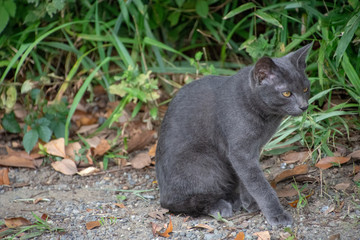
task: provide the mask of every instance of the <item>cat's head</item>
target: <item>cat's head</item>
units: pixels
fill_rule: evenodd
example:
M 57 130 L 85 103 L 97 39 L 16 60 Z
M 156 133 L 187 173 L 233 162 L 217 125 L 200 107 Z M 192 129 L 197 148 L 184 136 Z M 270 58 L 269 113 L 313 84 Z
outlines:
M 309 44 L 296 51 L 292 52 L 285 56 L 280 58 L 274 58 L 264 57 L 258 60 L 253 68 L 251 75 L 251 84 L 253 89 L 253 93 L 256 94 L 257 101 L 267 113 L 279 115 L 288 115 L 297 116 L 302 114 L 308 107 L 308 101 L 310 93 L 310 83 L 305 73 L 306 64 L 305 62 L 308 52 L 312 45 L 313 44 Z

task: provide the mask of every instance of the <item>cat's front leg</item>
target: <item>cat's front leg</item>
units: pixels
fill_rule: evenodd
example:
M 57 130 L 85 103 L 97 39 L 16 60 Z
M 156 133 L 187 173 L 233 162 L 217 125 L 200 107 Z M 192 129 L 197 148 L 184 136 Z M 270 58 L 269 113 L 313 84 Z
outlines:
M 257 162 L 257 160 L 253 162 L 241 162 L 241 163 L 237 160 L 233 160 L 232 162 L 235 170 L 249 194 L 254 198 L 257 204 L 265 216 L 268 222 L 272 225 L 282 225 L 284 226 L 291 225 L 293 221 L 291 215 L 286 212 L 281 205 L 275 191 L 272 188 L 266 179 L 264 175 Z

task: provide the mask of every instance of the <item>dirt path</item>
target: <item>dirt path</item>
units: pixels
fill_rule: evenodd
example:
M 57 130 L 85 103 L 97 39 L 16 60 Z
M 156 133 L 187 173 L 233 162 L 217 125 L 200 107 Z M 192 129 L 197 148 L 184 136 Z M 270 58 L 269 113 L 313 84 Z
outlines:
M 120 169 L 112 168 L 108 172 L 86 177 L 77 176 L 65 176 L 49 167 L 42 167 L 36 170 L 12 168 L 9 174 L 12 187 L 0 186 L 0 219 L 12 217 L 24 217 L 34 222 L 32 212 L 40 216 L 45 213 L 49 216 L 51 225 L 65 229 L 65 234 L 47 233 L 42 235 L 37 239 L 93 239 L 159 239 L 163 238 L 152 234 L 153 223 L 160 227 L 169 222 L 169 214 L 159 207 L 159 194 L 156 181 L 154 167 L 138 170 L 128 168 Z M 299 197 L 280 198 L 284 206 L 294 215 L 295 222 L 291 229 L 291 233 L 286 232 L 283 228 L 274 228 L 267 224 L 262 214 L 251 215 L 244 212 L 239 212 L 226 222 L 205 216 L 197 218 L 189 218 L 183 215 L 172 215 L 173 231 L 168 239 L 234 239 L 239 232 L 245 232 L 245 239 L 259 239 L 252 234 L 268 231 L 272 239 L 291 239 L 292 235 L 299 239 L 360 239 L 360 187 L 355 184 L 350 177 L 353 166 L 349 164 L 340 168 L 327 169 L 323 173 L 324 178 L 321 197 L 320 183 L 313 179 L 319 179 L 319 170 L 312 167 L 306 176 L 308 180 L 306 193 L 315 192 L 309 197 L 307 205 L 299 209 L 290 207 L 288 203 Z M 262 162 L 266 174 L 270 177 L 272 172 L 280 171 L 280 163 L 274 158 Z M 102 220 L 103 225 L 91 230 L 86 230 L 86 222 Z M 40 199 L 48 201 L 41 201 L 36 204 L 24 201 L 24 199 Z M 278 188 L 289 186 L 290 181 L 284 181 Z M 298 183 L 300 189 L 306 181 Z

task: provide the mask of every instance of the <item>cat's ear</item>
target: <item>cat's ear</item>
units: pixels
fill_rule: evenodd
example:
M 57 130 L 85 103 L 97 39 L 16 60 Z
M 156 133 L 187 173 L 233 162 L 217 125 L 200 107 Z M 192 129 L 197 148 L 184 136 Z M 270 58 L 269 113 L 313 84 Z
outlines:
M 276 65 L 271 58 L 267 57 L 261 57 L 256 63 L 253 70 L 253 77 L 256 83 L 259 85 L 266 83 L 271 83 L 272 81 L 272 74 L 274 69 L 278 67 Z
M 288 55 L 290 57 L 290 61 L 298 68 L 305 69 L 306 67 L 306 58 L 308 54 L 308 53 L 311 48 L 313 44 L 314 43 L 309 43 L 311 44 L 308 44 L 294 52 Z

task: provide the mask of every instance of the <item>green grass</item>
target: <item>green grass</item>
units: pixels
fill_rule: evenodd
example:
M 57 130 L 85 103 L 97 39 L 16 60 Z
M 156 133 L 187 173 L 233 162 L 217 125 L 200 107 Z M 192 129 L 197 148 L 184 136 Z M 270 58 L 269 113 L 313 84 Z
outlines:
M 67 113 L 63 133 L 68 143 L 70 121 L 77 106 L 87 92 L 91 92 L 94 85 L 102 85 L 106 90 L 110 101 L 120 100 L 120 104 L 111 115 L 100 127 L 97 132 L 109 127 L 121 114 L 127 104 L 133 101 L 137 103 L 137 111 L 143 105 L 149 105 L 153 119 L 157 118 L 157 107 L 162 104 L 157 98 L 150 99 L 143 96 L 156 93 L 156 88 L 143 88 L 144 84 L 135 84 L 138 79 L 152 71 L 152 75 L 144 80 L 146 84 L 157 83 L 157 87 L 171 96 L 184 83 L 171 80 L 171 74 L 184 74 L 192 78 L 207 74 L 231 75 L 246 63 L 250 63 L 265 55 L 282 56 L 309 42 L 314 42 L 313 51 L 309 54 L 307 71 L 311 80 L 312 105 L 305 116 L 285 119 L 275 136 L 265 147 L 266 153 L 277 153 L 291 149 L 283 147 L 298 141 L 313 151 L 314 162 L 322 154 L 331 155 L 338 136 L 349 134 L 349 123 L 343 119 L 344 115 L 359 115 L 360 93 L 360 67 L 358 42 L 360 38 L 360 5 L 358 1 L 337 2 L 311 1 L 296 2 L 268 1 L 241 4 L 239 0 L 225 2 L 220 0 L 202 1 L 144 1 L 138 0 L 113 2 L 111 6 L 105 1 L 84 0 L 81 5 L 70 1 L 50 11 L 44 4 L 38 5 L 24 1 L 16 3 L 16 14 L 10 16 L 10 20 L 0 36 L 0 110 L 9 119 L 16 101 L 35 113 L 27 123 L 28 127 L 44 115 L 44 107 L 52 100 L 54 105 L 69 103 L 67 97 L 76 83 L 85 77 L 83 84 L 76 93 Z M 323 111 L 322 106 L 332 99 L 335 90 L 343 90 L 347 102 Z M 129 71 L 133 74 L 125 88 L 125 94 L 118 96 L 109 90 L 129 78 Z M 50 86 L 57 90 L 56 97 L 45 92 Z M 6 129 L 17 129 L 17 126 L 2 126 Z M 27 88 L 26 92 L 20 92 L 20 88 Z M 43 9 L 43 15 L 35 9 Z M 26 135 L 27 129 L 23 128 L 22 133 Z M 354 126 L 360 126 L 358 119 Z M 196 56 L 201 51 L 202 57 Z

